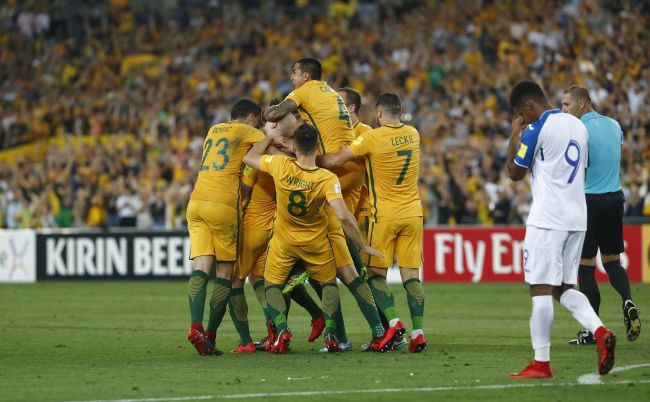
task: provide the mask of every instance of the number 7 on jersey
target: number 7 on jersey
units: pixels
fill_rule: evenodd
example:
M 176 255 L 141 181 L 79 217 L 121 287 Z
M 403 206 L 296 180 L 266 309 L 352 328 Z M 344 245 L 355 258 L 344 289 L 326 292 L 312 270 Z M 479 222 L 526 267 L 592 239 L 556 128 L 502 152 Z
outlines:
M 403 166 L 399 176 L 397 180 L 396 185 L 401 185 L 404 179 L 406 173 L 410 164 L 412 156 L 412 150 L 399 150 L 401 151 L 397 151 L 397 156 L 406 156 L 406 159 Z

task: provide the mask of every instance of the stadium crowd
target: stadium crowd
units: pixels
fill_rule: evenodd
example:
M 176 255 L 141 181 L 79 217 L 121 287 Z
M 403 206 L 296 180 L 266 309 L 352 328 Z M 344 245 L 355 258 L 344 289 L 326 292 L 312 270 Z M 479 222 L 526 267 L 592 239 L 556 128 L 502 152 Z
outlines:
M 200 7 L 188 1 L 154 6 L 153 2 L 55 0 L 47 3 L 7 1 L 0 10 L 0 155 L 13 152 L 22 144 L 63 137 L 62 146 L 49 146 L 45 155 L 29 155 L 0 160 L 0 227 L 101 227 L 124 226 L 178 228 L 185 224 L 184 213 L 200 159 L 204 134 L 212 124 L 228 120 L 231 103 L 245 96 L 262 105 L 291 91 L 290 66 L 301 56 L 320 58 L 331 87 L 354 86 L 365 98 L 360 120 L 374 126 L 374 101 L 381 91 L 399 92 L 404 102 L 403 120 L 419 129 L 422 139 L 421 193 L 427 225 L 523 223 L 530 205 L 528 192 L 506 178 L 503 168 L 512 114 L 506 99 L 513 82 L 531 77 L 539 81 L 559 108 L 563 89 L 576 82 L 588 88 L 598 112 L 619 120 L 625 134 L 622 171 L 627 216 L 650 216 L 650 183 L 648 133 L 650 129 L 649 2 L 580 0 L 539 2 L 441 1 L 318 2 L 305 0 L 283 1 L 208 2 Z

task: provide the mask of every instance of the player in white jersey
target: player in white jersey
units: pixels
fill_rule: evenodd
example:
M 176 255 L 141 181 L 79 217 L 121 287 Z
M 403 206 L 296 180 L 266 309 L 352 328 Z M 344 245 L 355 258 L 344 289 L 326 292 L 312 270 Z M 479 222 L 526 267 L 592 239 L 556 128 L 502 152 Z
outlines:
M 524 265 L 525 281 L 529 284 L 532 301 L 532 312 L 530 320 L 531 339 L 535 355 L 534 362 L 520 372 L 511 374 L 511 378 L 549 378 L 553 376 L 550 366 L 550 336 L 554 318 L 553 296 L 566 308 L 581 325 L 594 333 L 597 341 L 598 359 L 598 370 L 601 375 L 607 374 L 614 365 L 616 338 L 612 331 L 605 327 L 591 306 L 586 296 L 573 288 L 577 281 L 578 266 L 587 223 L 587 214 L 584 190 L 588 135 L 584 124 L 578 119 L 571 115 L 552 108 L 540 86 L 533 81 L 522 81 L 513 88 L 510 97 L 510 104 L 518 116 L 514 119 L 506 163 L 509 176 L 515 181 L 523 179 L 530 169 L 533 199 L 530 213 L 526 223 L 526 234 L 524 242 Z

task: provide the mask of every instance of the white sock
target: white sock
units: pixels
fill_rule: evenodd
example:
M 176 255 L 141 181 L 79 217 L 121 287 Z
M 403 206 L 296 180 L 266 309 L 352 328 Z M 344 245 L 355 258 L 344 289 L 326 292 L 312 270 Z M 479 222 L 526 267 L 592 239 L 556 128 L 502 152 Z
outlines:
M 532 344 L 535 354 L 535 361 L 546 362 L 550 361 L 551 330 L 554 322 L 554 313 L 552 296 L 546 295 L 544 296 L 536 296 L 532 297 L 532 313 L 530 319 L 530 329 Z
M 421 329 L 413 329 L 411 333 L 411 339 L 413 339 L 420 335 L 423 335 L 423 330 Z
M 596 331 L 600 326 L 604 326 L 602 322 L 591 306 L 586 296 L 582 293 L 574 289 L 569 289 L 564 292 L 560 298 L 560 303 L 571 312 L 573 317 L 585 328 L 589 330 L 594 335 Z

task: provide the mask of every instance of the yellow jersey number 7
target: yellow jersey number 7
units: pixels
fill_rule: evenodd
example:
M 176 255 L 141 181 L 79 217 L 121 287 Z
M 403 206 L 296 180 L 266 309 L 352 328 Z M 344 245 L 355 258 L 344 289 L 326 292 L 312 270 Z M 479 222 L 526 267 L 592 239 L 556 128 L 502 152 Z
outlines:
M 227 153 L 230 145 L 230 142 L 227 138 L 223 137 L 214 142 L 214 146 L 217 151 L 217 154 L 221 156 L 221 163 L 217 164 L 218 158 L 213 159 L 211 165 L 205 165 L 205 161 L 213 146 L 213 139 L 209 138 L 205 141 L 204 146 L 204 151 L 203 156 L 201 162 L 200 171 L 204 171 L 212 169 L 216 171 L 222 170 L 228 165 L 229 161 L 229 157 Z
M 399 176 L 397 180 L 396 185 L 401 185 L 404 179 L 406 173 L 410 164 L 412 157 L 412 150 L 399 150 L 401 151 L 397 151 L 397 156 L 404 156 L 407 158 L 406 159 L 403 166 Z

